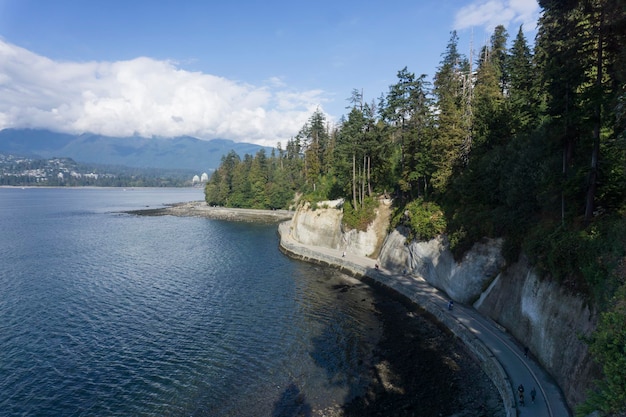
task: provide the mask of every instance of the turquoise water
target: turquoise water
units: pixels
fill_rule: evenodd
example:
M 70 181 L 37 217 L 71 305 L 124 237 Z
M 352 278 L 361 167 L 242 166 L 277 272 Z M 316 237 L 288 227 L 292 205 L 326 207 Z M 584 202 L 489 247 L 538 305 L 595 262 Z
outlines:
M 276 225 L 233 223 L 197 218 L 134 216 L 120 211 L 204 198 L 200 189 L 82 189 L 0 188 L 0 416 L 290 416 L 293 410 L 322 409 L 362 393 L 370 354 L 380 332 L 380 323 L 371 308 L 372 295 L 368 287 L 350 280 L 351 291 L 339 291 L 347 278 L 333 271 L 288 259 L 279 252 Z

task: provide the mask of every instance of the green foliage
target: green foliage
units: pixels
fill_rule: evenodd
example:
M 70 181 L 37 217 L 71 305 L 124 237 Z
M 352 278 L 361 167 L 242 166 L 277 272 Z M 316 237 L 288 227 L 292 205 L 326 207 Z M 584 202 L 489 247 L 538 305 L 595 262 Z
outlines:
M 438 110 L 438 116 L 436 122 L 438 126 L 437 133 L 433 141 L 433 163 L 436 168 L 432 176 L 432 186 L 439 192 L 443 193 L 447 187 L 455 167 L 467 156 L 471 129 L 467 96 L 463 93 L 468 91 L 469 81 L 469 61 L 458 52 L 458 34 L 453 30 L 445 54 L 434 80 L 434 93 Z
M 619 264 L 626 254 L 626 219 L 619 217 L 606 217 L 582 229 L 575 227 L 566 227 L 560 223 L 551 225 L 547 223 L 541 223 L 534 227 L 528 235 L 524 243 L 524 249 L 532 262 L 546 274 L 557 280 L 572 290 L 580 293 L 587 294 L 591 301 L 601 308 L 606 307 L 607 301 L 615 292 L 620 283 L 619 278 L 615 273 Z
M 245 155 L 243 160 L 233 151 L 223 157 L 221 165 L 213 174 L 205 186 L 205 201 L 210 205 L 264 209 L 273 209 L 288 208 L 293 202 L 295 192 L 302 177 L 293 174 L 297 170 L 298 161 L 281 152 L 278 158 L 274 153 L 269 159 L 262 148 L 255 156 Z
M 622 286 L 614 298 L 611 308 L 602 314 L 598 326 L 589 341 L 590 351 L 593 358 L 601 367 L 603 374 L 603 379 L 596 382 L 596 389 L 589 393 L 587 400 L 576 409 L 576 415 L 582 417 L 594 411 L 599 411 L 601 416 L 622 415 L 626 412 L 626 286 Z
M 338 189 L 338 182 L 336 177 L 329 175 L 319 176 L 315 183 L 317 184 L 315 188 L 310 187 L 303 187 L 303 190 L 307 192 L 302 196 L 301 200 L 311 203 L 312 207 L 321 201 L 331 200 L 341 198 L 342 194 L 341 190 Z
M 349 229 L 355 229 L 361 231 L 366 231 L 368 227 L 373 221 L 376 215 L 376 210 L 379 204 L 378 200 L 374 198 L 368 197 L 363 200 L 363 206 L 355 209 L 352 204 L 347 200 L 343 207 L 343 224 Z
M 407 239 L 410 241 L 415 240 L 422 241 L 429 240 L 444 233 L 447 226 L 446 219 L 442 210 L 436 203 L 419 198 L 398 209 L 392 221 L 392 227 L 396 227 L 402 225 L 408 228 L 409 232 Z
M 472 155 L 466 168 L 453 177 L 444 197 L 441 201 L 448 220 L 448 231 L 453 252 L 457 259 L 477 241 L 484 237 L 505 237 L 506 258 L 510 261 L 515 261 L 519 253 L 521 243 L 531 227 L 539 221 L 541 212 L 551 210 L 551 198 L 554 176 L 553 172 L 558 172 L 558 165 L 560 161 L 541 134 L 538 132 L 529 136 L 518 135 L 505 144 L 497 145 L 477 156 Z

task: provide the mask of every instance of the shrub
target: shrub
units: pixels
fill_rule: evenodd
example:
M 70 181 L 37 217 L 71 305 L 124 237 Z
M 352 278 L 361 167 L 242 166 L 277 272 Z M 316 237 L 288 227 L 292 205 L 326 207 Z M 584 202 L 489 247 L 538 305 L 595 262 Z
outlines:
M 586 294 L 588 298 L 602 307 L 613 295 L 620 283 L 615 271 L 619 262 L 626 254 L 626 222 L 622 218 L 608 218 L 600 219 L 583 229 L 545 223 L 536 225 L 525 239 L 523 246 L 532 263 L 538 267 L 541 272 L 552 277 L 572 290 Z
M 376 210 L 378 206 L 378 200 L 372 197 L 366 197 L 363 202 L 363 206 L 356 209 L 353 207 L 351 202 L 347 201 L 344 203 L 343 224 L 349 229 L 355 229 L 361 231 L 366 231 L 369 225 L 374 221 L 376 214 Z
M 398 211 L 392 222 L 392 226 L 405 225 L 409 230 L 408 241 L 415 240 L 428 240 L 432 239 L 446 231 L 447 224 L 445 216 L 442 210 L 436 203 L 424 200 L 420 198 L 409 203 Z

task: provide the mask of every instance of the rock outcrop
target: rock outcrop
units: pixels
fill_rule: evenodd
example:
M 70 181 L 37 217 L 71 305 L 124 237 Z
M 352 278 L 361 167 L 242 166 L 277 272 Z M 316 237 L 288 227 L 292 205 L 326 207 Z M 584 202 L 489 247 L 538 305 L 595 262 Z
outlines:
M 293 238 L 303 244 L 327 247 L 377 259 L 382 267 L 391 271 L 403 272 L 421 276 L 433 286 L 447 293 L 452 299 L 465 304 L 472 304 L 479 312 L 500 324 L 520 342 L 520 346 L 526 346 L 558 383 L 571 407 L 583 400 L 597 371 L 590 358 L 587 346 L 580 336 L 589 335 L 597 324 L 597 314 L 579 297 L 569 294 L 553 282 L 540 279 L 524 259 L 514 265 L 507 265 L 501 253 L 502 240 L 489 238 L 477 244 L 457 263 L 448 248 L 448 242 L 444 236 L 425 242 L 408 242 L 401 228 L 388 232 L 390 202 L 386 201 L 379 210 L 379 216 L 366 232 L 342 232 L 341 221 L 342 217 L 341 202 L 320 203 L 315 211 L 302 208 L 293 216 L 290 232 Z
M 469 304 L 478 299 L 482 292 L 499 273 L 506 264 L 500 252 L 502 241 L 497 239 L 478 243 L 466 254 L 461 262 L 457 263 L 448 249 L 447 240 L 442 236 L 426 242 L 413 242 L 407 245 L 405 236 L 398 230 L 394 230 L 387 237 L 380 256 L 381 265 L 389 270 L 404 271 L 424 277 L 431 285 L 446 292 L 450 297 L 456 301 Z
M 597 324 L 597 312 L 591 309 L 584 299 L 570 294 L 555 282 L 541 279 L 524 258 L 501 273 L 483 293 L 474 306 L 481 314 L 491 317 L 505 328 L 535 355 L 544 368 L 550 372 L 562 389 L 570 407 L 583 401 L 590 386 L 590 381 L 599 376 L 597 367 L 590 357 L 587 345 L 580 336 L 589 336 Z
M 294 239 L 302 244 L 332 248 L 340 251 L 374 258 L 378 255 L 386 234 L 389 223 L 391 201 L 387 200 L 381 200 L 375 221 L 370 225 L 366 231 L 350 230 L 345 230 L 342 226 L 343 210 L 342 212 L 343 200 L 334 200 L 318 202 L 313 210 L 308 203 L 296 211 L 292 220 L 292 227 L 291 234 Z

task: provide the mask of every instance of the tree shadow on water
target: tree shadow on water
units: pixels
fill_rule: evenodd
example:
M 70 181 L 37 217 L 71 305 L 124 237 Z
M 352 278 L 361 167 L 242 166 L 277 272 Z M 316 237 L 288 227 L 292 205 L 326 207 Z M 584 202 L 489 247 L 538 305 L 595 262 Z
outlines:
M 300 390 L 296 384 L 292 381 L 283 392 L 278 400 L 274 404 L 274 408 L 272 413 L 272 417 L 312 417 L 312 407 L 307 403 L 305 395 Z
M 353 291 L 358 287 L 352 284 L 337 284 L 330 288 L 337 296 L 336 304 L 327 309 L 324 314 L 329 317 L 325 325 L 317 335 L 311 339 L 312 348 L 309 354 L 315 365 L 324 371 L 326 375 L 326 385 L 342 393 L 343 399 L 337 399 L 340 404 L 364 394 L 371 378 L 370 368 L 373 364 L 376 334 L 379 332 L 373 328 L 380 325 L 373 312 L 364 312 L 370 308 L 341 308 L 342 305 L 356 305 L 366 302 L 368 305 L 379 298 L 375 293 L 371 293 L 366 296 L 360 291 Z M 361 316 L 354 316 L 359 309 L 363 311 Z
M 388 416 L 401 417 L 417 416 L 424 417 L 459 414 L 477 416 L 502 415 L 485 412 L 483 408 L 483 385 L 475 383 L 485 378 L 477 375 L 484 375 L 477 363 L 473 361 L 457 338 L 431 315 L 411 302 L 408 298 L 374 282 L 368 282 L 377 290 L 373 302 L 382 324 L 383 334 L 376 347 L 376 353 L 370 366 L 370 380 L 365 393 L 347 399 L 342 408 L 344 417 Z

